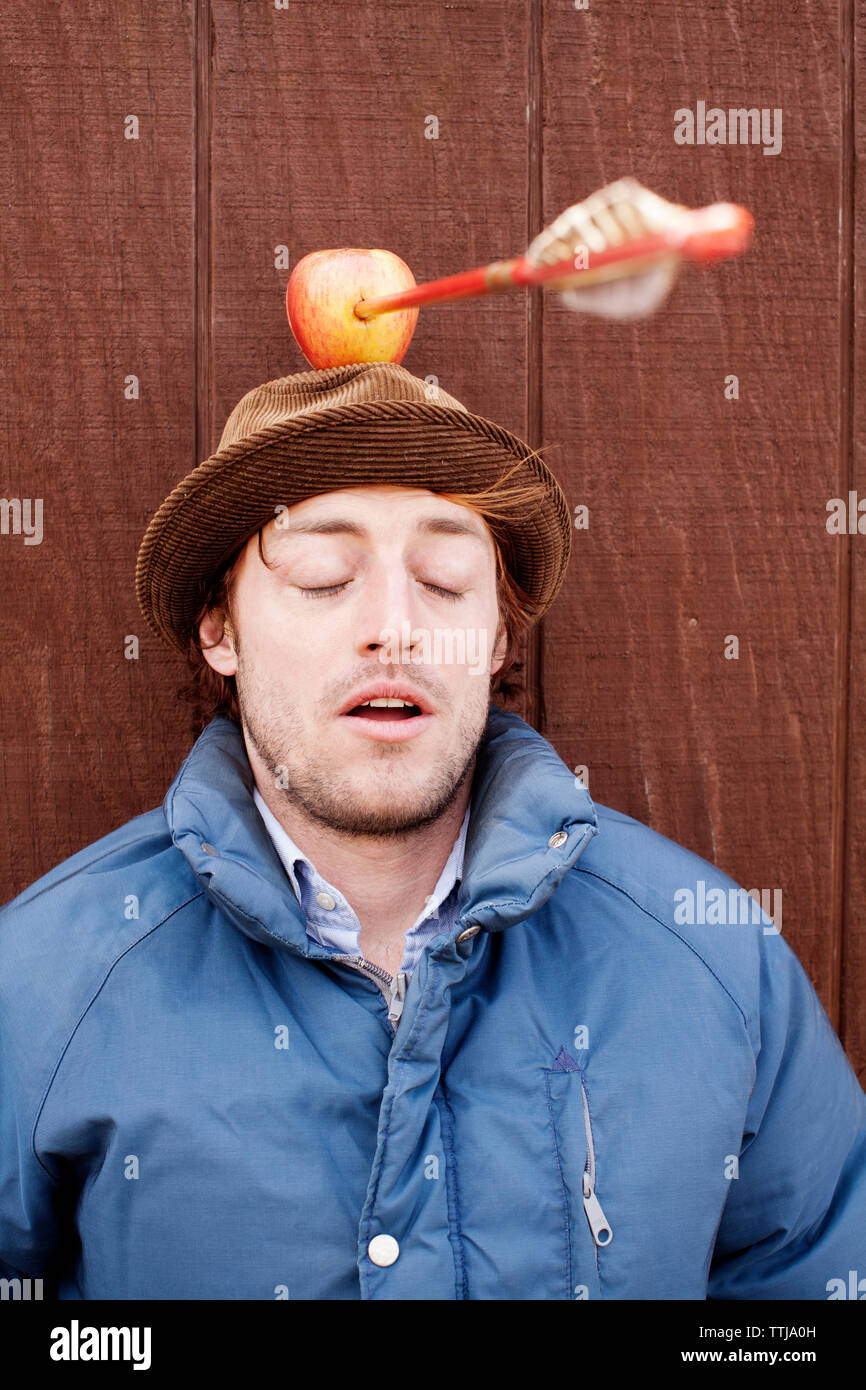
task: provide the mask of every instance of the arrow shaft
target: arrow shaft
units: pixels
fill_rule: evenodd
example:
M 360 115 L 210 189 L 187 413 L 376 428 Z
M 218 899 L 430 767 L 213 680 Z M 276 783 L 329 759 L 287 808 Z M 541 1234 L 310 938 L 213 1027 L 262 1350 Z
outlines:
M 524 256 L 493 263 L 419 285 L 394 294 L 359 301 L 353 308 L 357 317 L 366 319 L 403 309 L 453 301 L 524 287 L 546 286 L 555 289 L 583 286 L 636 274 L 673 254 L 699 262 L 710 262 L 738 254 L 750 244 L 753 220 L 747 210 L 732 206 L 726 218 L 718 216 L 724 204 L 696 211 L 673 229 L 667 229 L 593 251 L 582 245 L 568 258 L 551 265 L 533 266 Z

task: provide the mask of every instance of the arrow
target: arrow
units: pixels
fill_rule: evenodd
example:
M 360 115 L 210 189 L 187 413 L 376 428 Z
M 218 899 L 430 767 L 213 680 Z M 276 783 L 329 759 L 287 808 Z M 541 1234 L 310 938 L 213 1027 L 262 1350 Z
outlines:
M 354 305 L 354 316 L 364 320 L 399 310 L 536 286 L 558 291 L 571 309 L 622 319 L 640 318 L 654 311 L 670 291 L 683 260 L 703 265 L 742 254 L 751 244 L 755 220 L 745 207 L 722 202 L 696 209 L 668 202 L 629 177 L 616 181 L 569 208 L 535 238 L 524 255 L 492 263 L 377 298 L 358 300 Z

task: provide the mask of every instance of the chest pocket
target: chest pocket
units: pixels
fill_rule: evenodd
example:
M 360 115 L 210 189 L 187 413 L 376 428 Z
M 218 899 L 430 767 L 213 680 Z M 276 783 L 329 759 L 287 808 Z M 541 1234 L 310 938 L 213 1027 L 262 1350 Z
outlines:
M 597 1191 L 598 1174 L 588 1093 L 583 1070 L 572 1068 L 565 1070 L 544 1069 L 544 1080 L 559 1174 L 562 1186 L 568 1257 L 568 1283 L 573 1299 L 600 1298 L 600 1270 L 599 1253 L 613 1241 L 613 1232 L 602 1208 Z

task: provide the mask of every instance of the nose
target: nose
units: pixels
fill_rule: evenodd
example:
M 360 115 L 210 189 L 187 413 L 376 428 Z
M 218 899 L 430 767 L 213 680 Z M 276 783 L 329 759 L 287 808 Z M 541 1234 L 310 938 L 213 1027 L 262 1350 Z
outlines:
M 365 576 L 358 617 L 357 648 L 360 655 L 368 656 L 400 643 L 405 650 L 417 621 L 420 599 L 416 581 L 401 560 L 381 558 L 375 562 Z

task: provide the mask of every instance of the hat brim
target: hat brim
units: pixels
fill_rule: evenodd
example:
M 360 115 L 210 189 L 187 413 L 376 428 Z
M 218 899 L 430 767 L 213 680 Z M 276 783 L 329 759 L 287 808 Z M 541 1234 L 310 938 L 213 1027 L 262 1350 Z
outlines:
M 318 411 L 314 420 L 303 418 L 266 427 L 209 457 L 178 484 L 151 519 L 138 553 L 135 583 L 140 608 L 152 629 L 184 656 L 209 583 L 244 539 L 276 516 L 278 506 L 290 506 L 313 495 L 351 487 L 391 484 L 439 491 L 472 492 L 495 483 L 519 461 L 511 481 L 531 479 L 544 485 L 542 505 L 508 526 L 513 548 L 513 576 L 531 599 L 538 617 L 552 604 L 564 577 L 571 546 L 571 515 L 561 488 L 545 463 L 519 439 L 491 421 L 471 413 L 422 402 L 357 402 Z

